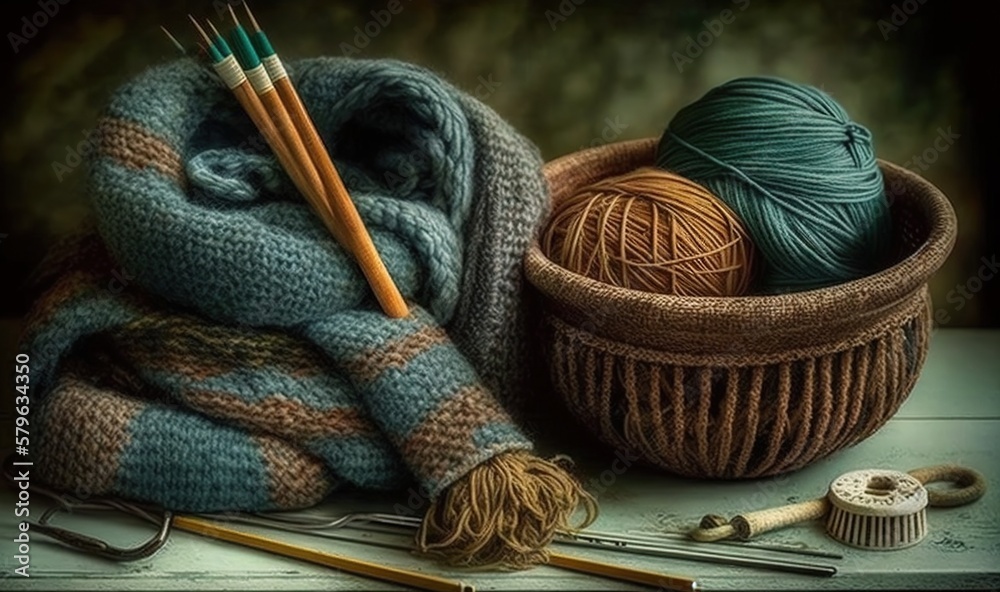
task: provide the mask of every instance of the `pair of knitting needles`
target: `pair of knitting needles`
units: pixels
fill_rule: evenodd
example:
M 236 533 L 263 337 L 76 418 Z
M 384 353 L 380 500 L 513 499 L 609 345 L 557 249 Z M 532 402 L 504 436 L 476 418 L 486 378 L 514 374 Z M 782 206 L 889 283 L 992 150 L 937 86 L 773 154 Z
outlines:
M 359 512 L 347 514 L 332 519 L 322 516 L 298 515 L 293 513 L 249 514 L 242 513 L 219 515 L 219 519 L 344 541 L 404 550 L 413 550 L 412 544 L 408 544 L 362 539 L 341 533 L 342 529 L 351 528 L 398 535 L 417 527 L 420 522 L 419 518 L 392 514 Z M 678 592 L 693 592 L 699 589 L 697 582 L 691 578 L 622 566 L 557 552 L 550 552 L 548 564 L 559 568 L 586 574 Z M 216 518 L 212 514 L 206 518 Z
M 253 31 L 252 37 L 241 25 L 231 5 L 227 6 L 234 24 L 228 41 L 209 20 L 210 36 L 194 17 L 189 17 L 205 43 L 204 49 L 214 70 L 233 93 L 277 157 L 283 168 L 337 241 L 357 262 L 384 312 L 390 317 L 400 318 L 408 315 L 407 305 L 387 270 L 330 157 L 315 126 L 270 41 L 258 24 L 248 6 L 244 3 Z M 182 46 L 164 29 L 173 42 L 183 50 Z

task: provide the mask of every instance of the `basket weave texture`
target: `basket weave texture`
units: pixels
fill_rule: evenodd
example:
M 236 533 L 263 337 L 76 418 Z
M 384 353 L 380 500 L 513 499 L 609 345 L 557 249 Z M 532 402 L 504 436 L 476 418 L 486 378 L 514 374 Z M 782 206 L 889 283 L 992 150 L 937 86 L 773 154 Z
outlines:
M 607 285 L 563 269 L 545 257 L 535 241 L 525 258 L 526 277 L 541 295 L 543 342 L 552 385 L 570 412 L 608 445 L 637 452 L 644 460 L 677 474 L 698 478 L 757 478 L 796 470 L 865 439 L 882 427 L 908 396 L 925 361 L 933 315 L 927 281 L 949 255 L 957 233 L 954 211 L 943 194 L 924 179 L 898 166 L 880 161 L 892 206 L 894 234 L 892 256 L 878 273 L 837 286 L 790 294 L 728 298 L 659 295 Z M 654 163 L 655 138 L 606 145 L 574 153 L 548 163 L 544 169 L 555 204 L 594 181 Z

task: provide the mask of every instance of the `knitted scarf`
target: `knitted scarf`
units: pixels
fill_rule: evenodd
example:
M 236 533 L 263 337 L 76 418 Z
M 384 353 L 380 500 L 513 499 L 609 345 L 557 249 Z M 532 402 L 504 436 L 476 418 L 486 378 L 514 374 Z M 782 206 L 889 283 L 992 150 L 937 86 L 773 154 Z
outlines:
M 532 446 L 505 409 L 523 399 L 524 319 L 520 304 L 520 259 L 548 204 L 537 149 L 487 107 L 421 68 L 389 60 L 313 59 L 289 68 L 390 273 L 412 307 L 410 317 L 392 320 L 380 312 L 359 269 L 313 215 L 226 89 L 206 70 L 187 59 L 152 69 L 117 91 L 95 131 L 88 183 L 97 229 L 54 251 L 38 276 L 41 294 L 28 319 L 21 350 L 30 355 L 36 395 L 33 441 L 39 475 L 52 486 L 79 493 L 115 495 L 186 512 L 257 511 L 308 507 L 342 486 L 389 490 L 416 482 L 430 503 L 418 538 L 424 551 L 435 551 L 455 563 L 523 565 L 545 560 L 544 547 L 582 503 L 592 520 L 594 502 L 561 467 L 527 453 Z

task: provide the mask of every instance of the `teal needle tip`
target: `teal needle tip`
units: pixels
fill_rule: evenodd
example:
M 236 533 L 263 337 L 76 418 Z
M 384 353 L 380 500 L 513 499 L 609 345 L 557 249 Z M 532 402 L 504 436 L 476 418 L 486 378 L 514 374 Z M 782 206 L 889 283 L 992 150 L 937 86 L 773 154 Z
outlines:
M 217 50 L 223 58 L 233 54 L 233 52 L 223 35 L 219 32 L 211 21 L 207 20 L 208 24 L 212 31 L 215 37 L 214 44 Z
M 214 64 L 222 61 L 224 57 L 205 31 L 193 16 L 188 15 L 192 23 L 205 42 L 206 44 L 206 50 L 210 59 Z
M 229 11 L 234 23 L 234 27 L 230 35 L 230 39 L 236 48 L 236 55 L 242 67 L 246 70 L 253 69 L 260 65 L 260 59 L 246 31 L 240 23 L 231 5 L 228 5 Z
M 254 47 L 261 58 L 269 57 L 275 55 L 276 53 L 267 36 L 261 28 L 256 20 L 247 3 L 244 0 L 243 5 L 250 22 L 253 32 L 251 38 Z

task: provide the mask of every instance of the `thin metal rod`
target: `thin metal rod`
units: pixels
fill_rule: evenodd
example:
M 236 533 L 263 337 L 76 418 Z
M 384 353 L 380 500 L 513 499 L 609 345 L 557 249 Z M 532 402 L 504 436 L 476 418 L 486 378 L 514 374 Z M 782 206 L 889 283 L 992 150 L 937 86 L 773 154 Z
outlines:
M 838 569 L 834 566 L 733 554 L 669 548 L 661 546 L 650 546 L 622 541 L 610 542 L 599 537 L 592 537 L 575 533 L 573 538 L 556 539 L 558 543 L 575 546 L 652 556 L 696 561 L 737 566 L 760 568 L 784 572 L 827 577 L 835 575 Z
M 710 542 L 693 540 L 685 534 L 668 532 L 643 535 L 632 535 L 653 541 L 674 540 L 695 546 L 705 546 L 719 545 L 731 547 L 766 551 L 840 560 L 844 558 L 843 554 L 785 544 L 765 543 L 755 542 L 751 543 L 732 541 L 714 541 Z
M 205 514 L 199 516 L 222 521 L 226 521 L 275 529 L 297 534 L 301 534 L 334 540 L 363 544 L 399 550 L 412 551 L 414 545 L 405 543 L 396 543 L 358 537 L 336 531 L 341 527 L 335 526 L 330 529 L 318 524 L 306 524 L 293 521 L 251 514 L 221 514 L 217 515 Z M 407 532 L 387 526 L 380 529 L 374 528 L 366 529 L 355 529 L 398 535 L 407 534 Z

